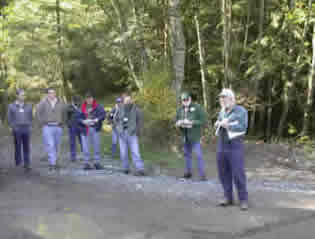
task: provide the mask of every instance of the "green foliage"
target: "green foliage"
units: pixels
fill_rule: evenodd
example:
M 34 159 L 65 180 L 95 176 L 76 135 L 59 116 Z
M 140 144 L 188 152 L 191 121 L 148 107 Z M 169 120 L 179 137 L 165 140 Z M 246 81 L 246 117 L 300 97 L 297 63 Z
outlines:
M 144 73 L 144 82 L 143 89 L 138 93 L 136 97 L 136 101 L 142 108 L 144 112 L 146 125 L 145 123 L 146 128 L 145 132 L 148 137 L 157 142 L 161 144 L 168 143 L 170 138 L 172 138 L 174 133 L 174 121 L 176 114 L 176 97 L 174 91 L 170 87 L 170 73 L 166 71 L 161 67 L 157 66 L 156 68 L 148 72 Z

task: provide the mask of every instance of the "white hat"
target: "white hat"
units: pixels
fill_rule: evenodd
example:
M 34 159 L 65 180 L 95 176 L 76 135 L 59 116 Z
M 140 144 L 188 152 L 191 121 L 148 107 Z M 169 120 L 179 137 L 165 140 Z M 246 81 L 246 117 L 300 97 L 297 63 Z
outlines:
M 222 96 L 231 97 L 229 98 L 235 99 L 235 95 L 233 91 L 230 89 L 224 88 L 223 90 L 222 88 L 221 94 L 220 92 L 219 97 Z

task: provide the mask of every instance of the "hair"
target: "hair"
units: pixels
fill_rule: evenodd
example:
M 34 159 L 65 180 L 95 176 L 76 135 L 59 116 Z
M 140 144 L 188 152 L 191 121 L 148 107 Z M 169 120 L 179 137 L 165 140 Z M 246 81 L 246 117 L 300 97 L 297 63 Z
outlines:
M 24 89 L 17 89 L 16 91 L 16 95 L 20 95 L 20 94 L 25 92 Z
M 49 93 L 49 91 L 53 90 L 55 93 L 56 91 L 54 88 L 50 87 L 46 89 L 46 93 Z
M 86 92 L 85 96 L 86 98 L 93 97 L 94 99 L 94 95 L 93 92 L 89 90 L 89 91 Z

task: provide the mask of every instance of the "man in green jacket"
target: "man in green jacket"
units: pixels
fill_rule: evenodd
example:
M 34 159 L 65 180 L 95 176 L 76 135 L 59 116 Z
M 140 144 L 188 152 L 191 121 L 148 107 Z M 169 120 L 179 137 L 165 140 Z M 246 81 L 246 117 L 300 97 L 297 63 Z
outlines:
M 198 161 L 198 166 L 200 178 L 201 181 L 206 181 L 206 177 L 205 172 L 203 156 L 201 145 L 201 131 L 206 122 L 206 116 L 205 112 L 200 105 L 192 102 L 191 96 L 187 93 L 182 93 L 181 98 L 181 107 L 177 110 L 176 121 L 176 127 L 180 128 L 184 141 L 184 155 L 186 167 L 185 168 L 184 178 L 188 179 L 192 177 L 192 152 L 195 151 Z

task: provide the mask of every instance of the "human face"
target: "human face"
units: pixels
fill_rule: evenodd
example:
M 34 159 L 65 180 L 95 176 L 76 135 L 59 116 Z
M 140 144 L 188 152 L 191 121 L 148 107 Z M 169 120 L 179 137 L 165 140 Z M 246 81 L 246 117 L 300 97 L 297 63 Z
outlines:
M 191 97 L 187 97 L 189 98 L 182 99 L 182 102 L 183 106 L 188 107 L 191 103 Z
M 56 94 L 55 90 L 51 89 L 49 90 L 48 91 L 48 99 L 51 100 L 55 100 L 56 98 Z
M 93 104 L 94 98 L 92 97 L 87 97 L 86 101 L 88 105 L 92 105 Z
M 19 93 L 17 96 L 17 100 L 20 102 L 24 102 L 25 98 L 25 93 L 23 92 Z
M 125 96 L 124 99 L 124 104 L 130 104 L 131 102 L 131 97 L 129 96 Z
M 221 107 L 225 109 L 230 109 L 233 105 L 233 101 L 231 97 L 225 96 L 220 96 L 219 100 L 220 102 Z

